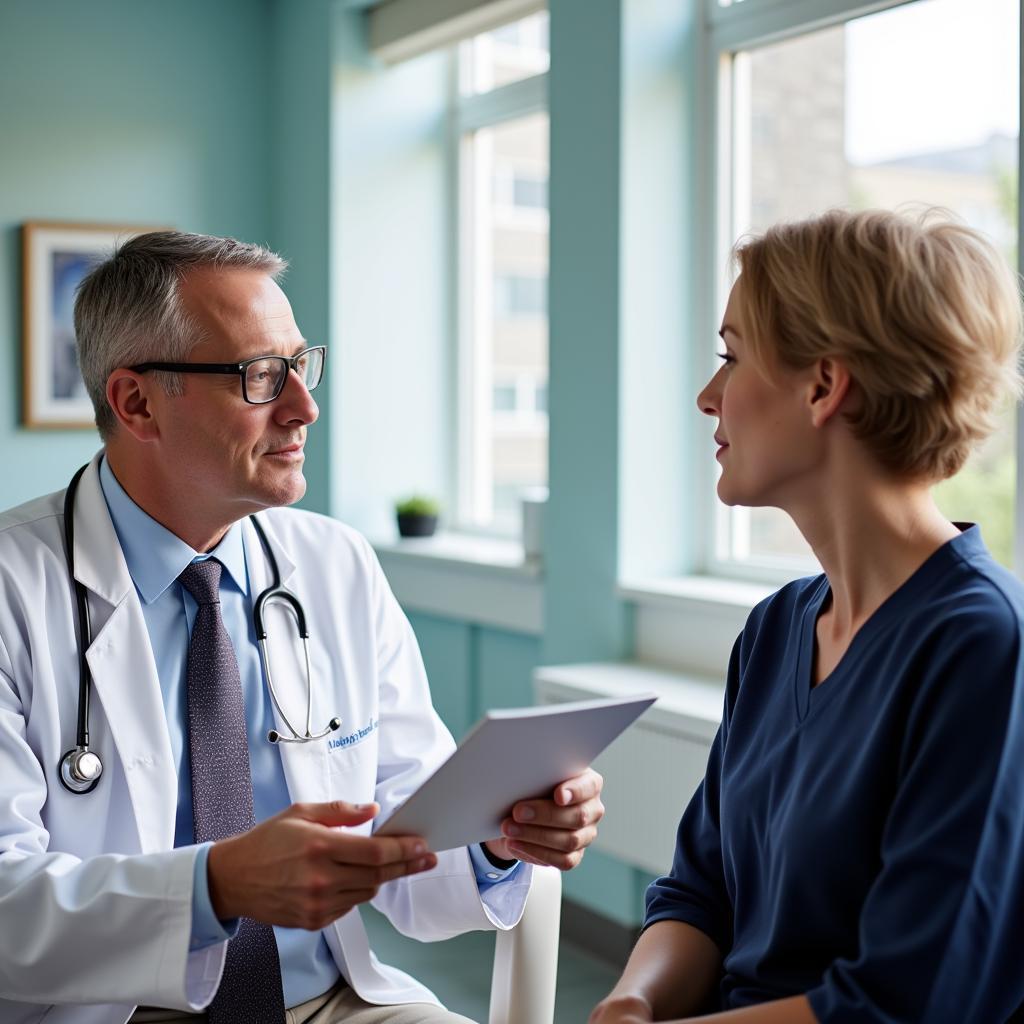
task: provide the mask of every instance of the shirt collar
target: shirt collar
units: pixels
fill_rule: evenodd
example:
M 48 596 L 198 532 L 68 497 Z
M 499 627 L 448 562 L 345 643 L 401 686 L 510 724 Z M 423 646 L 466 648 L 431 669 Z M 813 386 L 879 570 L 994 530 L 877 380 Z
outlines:
M 154 602 L 193 560 L 214 556 L 220 561 L 239 590 L 245 595 L 249 592 L 241 524 L 234 522 L 214 550 L 208 553 L 199 553 L 151 517 L 133 501 L 117 480 L 104 456 L 101 460 L 99 473 L 101 488 L 132 579 L 146 605 Z

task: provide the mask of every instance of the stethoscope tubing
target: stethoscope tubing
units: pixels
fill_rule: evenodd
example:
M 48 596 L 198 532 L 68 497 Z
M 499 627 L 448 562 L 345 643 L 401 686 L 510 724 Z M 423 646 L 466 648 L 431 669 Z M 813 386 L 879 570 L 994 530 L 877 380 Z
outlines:
M 331 719 L 326 728 L 317 733 L 312 733 L 312 685 L 308 630 L 304 610 L 297 596 L 281 585 L 278 563 L 262 526 L 253 514 L 249 519 L 255 529 L 266 556 L 272 579 L 270 586 L 258 595 L 253 606 L 253 618 L 263 667 L 273 705 L 291 735 L 286 736 L 273 729 L 267 733 L 270 743 L 304 743 L 323 738 L 340 727 L 342 720 L 337 716 Z M 76 746 L 61 757 L 57 772 L 61 784 L 72 793 L 81 794 L 91 792 L 98 784 L 103 768 L 99 756 L 89 748 L 89 721 L 92 678 L 86 652 L 93 642 L 87 590 L 75 577 L 74 546 L 74 503 L 79 482 L 88 464 L 75 473 L 66 490 L 64 502 L 64 538 L 69 576 L 74 593 L 78 627 L 79 688 L 76 727 Z M 274 602 L 286 603 L 295 616 L 298 632 L 303 645 L 307 691 L 307 714 L 305 733 L 298 733 L 277 696 L 271 672 L 264 612 L 267 606 Z
M 282 586 L 277 564 L 262 526 L 253 515 L 250 519 L 268 559 L 272 576 L 271 585 L 256 598 L 253 607 L 254 627 L 271 699 L 280 717 L 292 735 L 287 737 L 275 729 L 269 730 L 267 739 L 272 743 L 308 742 L 323 738 L 340 727 L 342 721 L 338 716 L 331 719 L 326 728 L 317 733 L 312 733 L 312 705 L 311 668 L 309 648 L 309 636 L 304 609 L 296 595 Z M 301 734 L 294 726 L 277 695 L 270 663 L 268 633 L 265 622 L 264 610 L 273 602 L 284 603 L 295 616 L 298 634 L 302 641 L 307 685 L 307 714 L 305 732 Z
M 79 774 L 79 765 L 83 757 L 89 754 L 89 720 L 91 689 L 91 673 L 87 659 L 87 650 L 92 641 L 91 621 L 87 595 L 84 588 L 75 578 L 74 547 L 74 500 L 78 484 L 88 465 L 83 465 L 74 475 L 66 491 L 64 505 L 64 536 L 67 563 L 71 584 L 75 594 L 79 637 L 78 651 L 79 669 L 79 689 L 75 747 L 63 755 L 58 766 L 58 777 L 64 787 L 75 793 L 86 793 L 95 788 L 102 773 L 102 764 L 97 755 L 92 754 L 97 769 L 91 777 Z

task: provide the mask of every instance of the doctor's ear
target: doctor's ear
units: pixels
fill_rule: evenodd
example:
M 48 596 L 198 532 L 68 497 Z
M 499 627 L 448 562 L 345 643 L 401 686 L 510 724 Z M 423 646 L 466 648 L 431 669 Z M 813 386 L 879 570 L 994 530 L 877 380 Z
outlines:
M 151 402 L 151 388 L 159 386 L 154 381 L 125 368 L 119 368 L 114 370 L 108 378 L 106 386 L 106 398 L 121 427 L 139 441 L 150 441 L 158 438 L 159 432 Z
M 818 361 L 814 368 L 809 387 L 808 407 L 812 424 L 816 427 L 824 426 L 840 410 L 851 391 L 852 379 L 847 368 L 841 363 L 829 357 Z

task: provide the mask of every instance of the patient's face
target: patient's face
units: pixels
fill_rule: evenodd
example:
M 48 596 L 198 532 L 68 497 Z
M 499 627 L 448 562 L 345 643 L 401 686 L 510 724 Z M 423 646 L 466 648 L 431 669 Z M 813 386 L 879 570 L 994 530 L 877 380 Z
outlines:
M 720 353 L 722 365 L 698 396 L 698 405 L 702 412 L 716 419 L 717 459 L 721 468 L 717 489 L 722 502 L 733 505 L 788 507 L 796 491 L 804 489 L 820 454 L 805 407 L 810 376 L 773 367 L 769 375 L 746 343 L 743 319 L 741 277 L 734 285 L 722 320 Z

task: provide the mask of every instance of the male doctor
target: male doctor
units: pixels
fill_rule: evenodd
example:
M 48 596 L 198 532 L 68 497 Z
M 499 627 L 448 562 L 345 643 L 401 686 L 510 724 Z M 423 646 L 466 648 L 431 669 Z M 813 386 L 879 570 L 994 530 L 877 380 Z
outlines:
M 62 785 L 58 765 L 75 742 L 79 700 L 79 629 L 64 545 L 63 492 L 0 514 L 0 1023 L 95 1024 L 170 1021 L 386 1024 L 460 1022 L 414 979 L 375 960 L 355 906 L 372 900 L 402 932 L 430 941 L 471 929 L 513 927 L 522 912 L 534 865 L 576 866 L 602 815 L 600 776 L 590 771 L 557 787 L 552 798 L 517 803 L 499 841 L 435 855 L 416 837 L 375 837 L 373 821 L 412 793 L 452 751 L 454 743 L 432 708 L 417 643 L 365 539 L 337 521 L 286 507 L 304 494 L 303 444 L 318 411 L 310 393 L 321 380 L 324 352 L 303 339 L 277 279 L 285 262 L 262 248 L 225 239 L 158 231 L 129 241 L 85 279 L 74 309 L 80 361 L 105 447 L 83 473 L 74 498 L 74 574 L 86 593 L 93 640 L 85 653 L 91 675 L 90 746 L 103 766 L 96 788 L 79 794 Z M 260 662 L 252 606 L 275 576 L 249 516 L 257 512 L 283 584 L 300 599 L 308 621 L 311 686 L 294 616 L 280 603 L 267 607 L 267 664 Z M 314 734 L 339 717 L 337 730 L 309 742 L 286 742 L 304 736 L 309 692 Z

